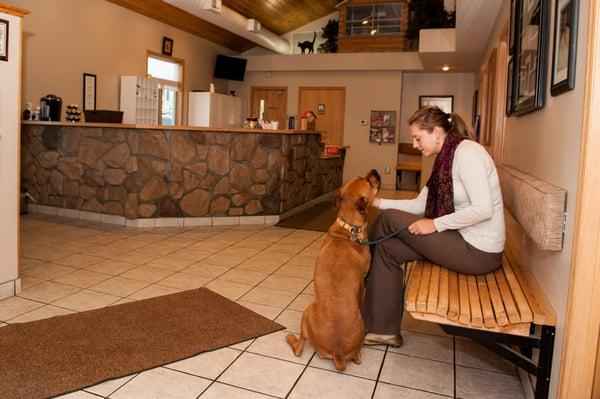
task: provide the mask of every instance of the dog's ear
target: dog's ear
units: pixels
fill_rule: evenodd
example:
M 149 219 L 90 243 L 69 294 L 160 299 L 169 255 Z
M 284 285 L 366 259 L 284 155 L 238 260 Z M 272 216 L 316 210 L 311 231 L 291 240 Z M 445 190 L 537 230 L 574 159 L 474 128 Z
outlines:
M 372 187 L 376 187 L 378 191 L 381 187 L 381 178 L 377 170 L 374 169 L 373 168 L 365 178 L 371 185 Z
M 336 194 L 335 193 L 333 204 L 334 202 L 334 207 L 337 209 L 339 209 L 341 199 L 340 192 L 339 190 Z
M 356 205 L 358 210 L 361 214 L 365 214 L 367 213 L 368 205 L 368 198 L 364 196 L 362 196 L 357 200 Z

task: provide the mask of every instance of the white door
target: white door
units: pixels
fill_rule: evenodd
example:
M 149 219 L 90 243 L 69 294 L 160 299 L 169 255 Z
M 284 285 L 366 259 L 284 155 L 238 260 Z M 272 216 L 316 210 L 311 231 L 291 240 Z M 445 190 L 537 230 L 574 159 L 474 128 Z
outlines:
M 0 187 L 3 187 L 0 191 L 0 253 L 2 257 L 0 264 L 0 299 L 16 294 L 16 282 L 18 275 L 18 239 L 19 231 L 18 227 L 19 215 L 18 203 L 19 195 L 19 185 L 20 109 L 21 98 L 20 94 L 21 74 L 21 18 L 17 16 L 0 12 L 0 19 L 8 21 L 8 34 L 7 61 L 0 61 Z M 0 33 L 0 40 L 4 40 L 3 36 Z

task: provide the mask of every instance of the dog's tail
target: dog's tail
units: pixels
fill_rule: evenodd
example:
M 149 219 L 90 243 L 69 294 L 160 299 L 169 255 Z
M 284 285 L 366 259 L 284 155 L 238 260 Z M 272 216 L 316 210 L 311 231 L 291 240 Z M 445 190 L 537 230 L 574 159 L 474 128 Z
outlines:
M 344 371 L 346 368 L 346 360 L 343 354 L 339 353 L 333 353 L 333 359 L 334 367 L 335 367 L 337 371 Z

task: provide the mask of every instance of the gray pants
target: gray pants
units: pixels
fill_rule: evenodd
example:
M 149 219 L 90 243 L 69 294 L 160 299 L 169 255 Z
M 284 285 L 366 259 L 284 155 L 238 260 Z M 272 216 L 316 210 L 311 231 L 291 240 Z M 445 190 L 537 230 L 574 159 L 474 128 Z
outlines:
M 371 247 L 372 261 L 366 284 L 366 291 L 363 312 L 367 331 L 380 334 L 399 334 L 404 308 L 404 272 L 402 267 L 405 262 L 421 259 L 426 259 L 460 273 L 471 274 L 481 274 L 493 271 L 501 265 L 502 253 L 490 253 L 482 251 L 467 243 L 456 230 L 449 230 L 428 235 L 418 236 L 406 231 Z M 408 226 L 422 217 L 401 211 L 388 209 L 384 210 L 369 229 L 369 239 L 374 240 Z

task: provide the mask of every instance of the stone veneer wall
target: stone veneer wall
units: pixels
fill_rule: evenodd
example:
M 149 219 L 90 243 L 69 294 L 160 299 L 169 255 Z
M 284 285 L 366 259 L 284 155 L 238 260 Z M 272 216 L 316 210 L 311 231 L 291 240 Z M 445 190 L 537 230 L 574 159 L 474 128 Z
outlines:
M 340 187 L 342 182 L 343 161 L 339 159 L 320 159 L 320 134 L 233 133 L 177 130 L 150 130 L 72 126 L 34 125 L 24 124 L 22 128 L 21 169 L 22 190 L 27 190 L 39 204 L 123 216 L 129 219 L 156 217 L 277 215 Z

